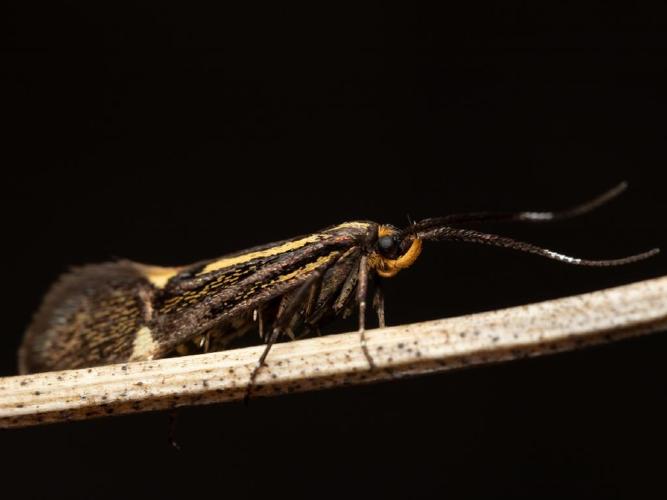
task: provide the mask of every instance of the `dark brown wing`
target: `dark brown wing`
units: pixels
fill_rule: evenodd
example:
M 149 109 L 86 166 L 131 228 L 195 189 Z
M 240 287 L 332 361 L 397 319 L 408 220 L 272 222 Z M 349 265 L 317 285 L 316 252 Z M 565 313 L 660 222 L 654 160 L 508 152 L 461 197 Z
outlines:
M 19 352 L 19 371 L 23 373 L 83 367 L 126 361 L 132 354 L 136 333 L 151 317 L 152 287 L 129 261 L 121 261 L 77 268 L 61 277 L 50 289 L 27 331 Z

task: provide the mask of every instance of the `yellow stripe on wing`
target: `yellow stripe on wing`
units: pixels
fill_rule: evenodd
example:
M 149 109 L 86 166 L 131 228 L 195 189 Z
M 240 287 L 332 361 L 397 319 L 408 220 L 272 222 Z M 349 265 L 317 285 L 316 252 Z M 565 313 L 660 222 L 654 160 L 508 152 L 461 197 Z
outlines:
M 274 256 L 304 247 L 312 243 L 323 241 L 335 237 L 335 232 L 341 229 L 351 228 L 364 229 L 368 227 L 369 223 L 359 222 L 347 222 L 331 228 L 322 233 L 315 233 L 300 239 L 288 242 L 272 247 L 266 249 L 217 260 L 210 263 L 201 270 L 198 274 L 204 274 L 225 268 L 245 263 L 257 258 Z
M 210 263 L 201 270 L 198 274 L 205 274 L 225 268 L 245 263 L 253 259 L 277 255 L 306 246 L 306 245 L 326 239 L 325 235 L 319 234 L 313 234 L 313 235 L 262 250 L 227 258 L 223 258 Z

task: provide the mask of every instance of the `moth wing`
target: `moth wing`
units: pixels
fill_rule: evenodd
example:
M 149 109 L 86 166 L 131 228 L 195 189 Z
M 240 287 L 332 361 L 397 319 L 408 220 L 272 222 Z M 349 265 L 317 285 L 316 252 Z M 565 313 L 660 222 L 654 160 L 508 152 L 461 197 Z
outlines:
M 132 262 L 120 261 L 109 263 L 83 266 L 61 276 L 48 292 L 25 334 L 19 353 L 19 372 L 25 373 L 86 367 L 125 361 L 132 355 L 136 334 L 151 316 L 151 288 Z

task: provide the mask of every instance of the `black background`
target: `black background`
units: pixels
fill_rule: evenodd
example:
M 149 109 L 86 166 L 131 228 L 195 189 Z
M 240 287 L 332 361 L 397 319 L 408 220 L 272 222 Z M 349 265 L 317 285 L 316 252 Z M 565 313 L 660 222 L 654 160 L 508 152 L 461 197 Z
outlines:
M 632 190 L 601 212 L 550 226 L 495 226 L 492 230 L 585 257 L 611 258 L 667 244 L 664 229 L 667 16 L 656 3 L 616 10 L 601 2 L 555 8 L 521 2 L 460 6 L 458 1 L 437 12 L 416 7 L 389 8 L 378 5 L 259 6 L 210 8 L 142 2 L 126 9 L 99 2 L 55 2 L 7 9 L 3 14 L 2 91 L 3 236 L 1 374 L 12 375 L 21 334 L 50 282 L 71 265 L 122 257 L 158 264 L 182 264 L 359 218 L 404 225 L 408 213 L 415 219 L 461 211 L 562 208 L 628 179 Z M 207 493 L 221 496 L 248 494 L 331 497 L 562 498 L 660 497 L 664 492 L 664 451 L 667 447 L 665 335 L 655 335 L 583 351 L 384 384 L 233 404 L 183 410 L 178 427 L 181 453 L 168 448 L 166 415 L 151 414 L 0 432 L 3 493 L 17 487 L 23 498 L 182 497 Z M 662 275 L 667 271 L 665 257 L 618 269 L 582 269 L 493 249 L 431 243 L 414 267 L 387 282 L 388 323 L 397 324 L 493 309 L 579 293 Z

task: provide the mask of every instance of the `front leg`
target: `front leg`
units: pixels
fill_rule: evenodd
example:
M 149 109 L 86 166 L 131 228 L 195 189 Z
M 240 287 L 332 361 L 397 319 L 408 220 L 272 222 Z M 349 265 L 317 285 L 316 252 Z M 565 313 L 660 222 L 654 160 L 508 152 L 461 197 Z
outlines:
M 380 328 L 384 328 L 386 326 L 385 317 L 385 309 L 384 292 L 382 282 L 383 281 L 375 280 L 375 289 L 373 301 L 373 308 L 375 309 L 378 319 L 378 323 Z
M 367 360 L 371 369 L 375 369 L 375 364 L 368 350 L 365 332 L 366 301 L 368 282 L 368 272 L 367 257 L 365 255 L 361 257 L 359 265 L 357 285 L 357 295 L 356 297 L 359 308 L 359 325 L 360 341 L 363 353 Z

